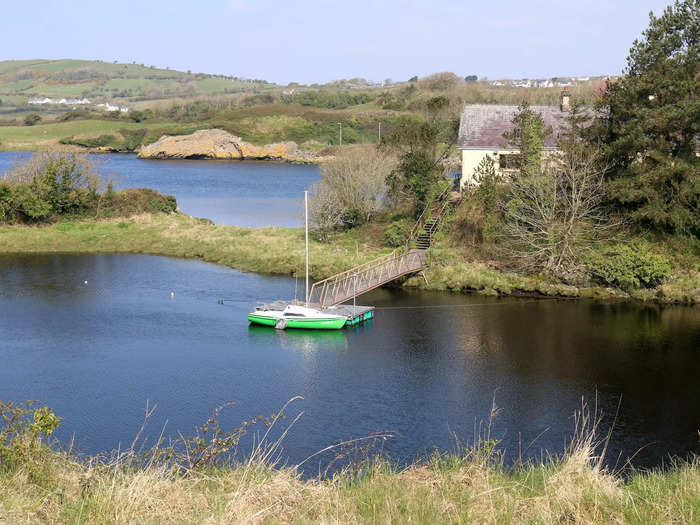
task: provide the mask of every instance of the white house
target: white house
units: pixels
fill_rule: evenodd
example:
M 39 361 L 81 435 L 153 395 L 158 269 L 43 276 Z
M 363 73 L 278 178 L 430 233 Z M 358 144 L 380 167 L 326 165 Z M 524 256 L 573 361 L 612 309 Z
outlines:
M 466 187 L 475 183 L 474 174 L 476 168 L 486 155 L 491 155 L 495 161 L 497 169 L 502 173 L 517 169 L 519 151 L 509 145 L 503 134 L 508 131 L 512 131 L 514 127 L 512 120 L 519 108 L 514 105 L 500 105 L 470 104 L 464 106 L 461 116 L 457 148 L 461 150 L 462 164 L 460 187 Z M 556 151 L 558 137 L 565 125 L 570 102 L 569 92 L 565 90 L 561 95 L 561 104 L 557 106 L 531 106 L 531 109 L 541 114 L 546 127 L 551 127 L 553 132 L 544 139 L 544 150 Z

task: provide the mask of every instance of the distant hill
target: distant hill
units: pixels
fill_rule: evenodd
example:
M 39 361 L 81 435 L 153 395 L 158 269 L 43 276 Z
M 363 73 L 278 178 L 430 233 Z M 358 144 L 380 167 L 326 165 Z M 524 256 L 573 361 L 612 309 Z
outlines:
M 254 80 L 216 75 L 177 71 L 136 64 L 109 63 L 101 61 L 67 60 L 30 60 L 0 61 L 0 98 L 6 104 L 19 105 L 34 97 L 87 98 L 97 101 L 113 100 L 116 104 L 121 100 L 137 100 L 244 92 L 275 86 L 262 80 Z

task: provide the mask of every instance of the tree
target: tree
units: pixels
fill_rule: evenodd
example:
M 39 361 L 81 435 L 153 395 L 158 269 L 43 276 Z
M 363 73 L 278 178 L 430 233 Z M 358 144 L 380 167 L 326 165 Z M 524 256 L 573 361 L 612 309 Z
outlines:
M 39 114 L 33 113 L 32 113 L 25 116 L 24 121 L 25 125 L 30 126 L 32 126 L 36 124 L 42 120 L 42 118 Z
M 461 78 L 451 72 L 440 72 L 428 76 L 421 79 L 421 83 L 426 89 L 442 91 L 447 90 L 457 85 Z
M 388 178 L 387 183 L 396 201 L 409 201 L 417 215 L 421 212 L 430 198 L 443 173 L 443 163 L 452 152 L 457 139 L 459 119 L 451 115 L 449 99 L 443 95 L 429 99 L 426 103 L 423 116 L 414 115 L 401 117 L 388 135 L 382 136 L 382 147 L 399 154 L 399 162 L 397 167 Z
M 469 76 L 465 76 L 465 82 L 472 83 L 470 82 L 475 82 L 478 80 L 478 76 L 476 75 L 467 75 Z
M 417 82 L 418 80 L 418 76 L 414 76 L 409 79 L 409 82 Z
M 11 171 L 3 177 L 2 182 L 12 190 L 12 209 L 5 207 L 3 215 L 5 220 L 19 214 L 31 221 L 45 220 L 53 215 L 60 215 L 84 212 L 95 203 L 98 195 L 99 175 L 95 173 L 89 160 L 84 156 L 65 153 L 40 153 L 32 156 L 27 162 L 13 167 Z
M 506 132 L 502 135 L 508 140 L 509 144 L 519 150 L 519 169 L 521 176 L 535 174 L 539 173 L 541 166 L 542 150 L 545 137 L 552 133 L 551 128 L 545 127 L 543 119 L 541 115 L 530 108 L 529 104 L 524 102 L 518 107 L 518 111 L 513 119 L 514 128 L 511 132 Z
M 369 222 L 386 203 L 387 192 L 386 179 L 396 164 L 395 158 L 380 152 L 374 147 L 367 147 L 339 154 L 334 159 L 321 165 L 321 180 L 311 188 L 310 215 L 312 225 L 321 235 L 338 226 L 353 227 Z
M 607 84 L 601 100 L 602 113 L 596 125 L 597 136 L 603 141 L 611 169 L 606 175 L 608 192 L 611 200 L 618 210 L 635 220 L 638 225 L 662 231 L 700 235 L 700 160 L 695 154 L 695 139 L 700 131 L 700 15 L 700 0 L 676 0 L 659 18 L 650 13 L 649 26 L 631 48 L 623 78 Z
M 465 199 L 459 207 L 455 216 L 454 231 L 458 239 L 465 240 L 473 244 L 484 242 L 492 243 L 497 236 L 499 229 L 501 217 L 499 207 L 499 191 L 503 185 L 493 156 L 485 155 L 474 171 L 473 177 L 477 184 L 464 189 Z
M 605 195 L 603 181 L 605 169 L 602 151 L 583 140 L 584 119 L 578 106 L 573 107 L 567 118 L 567 127 L 559 141 L 560 152 L 538 161 L 528 161 L 527 156 L 530 152 L 525 153 L 520 174 L 512 178 L 502 205 L 504 246 L 508 253 L 528 269 L 548 272 L 566 280 L 571 278 L 581 267 L 582 255 L 592 242 L 600 240 L 610 228 L 603 205 Z M 541 141 L 541 119 L 535 118 L 529 110 L 515 117 L 519 137 L 528 144 L 537 143 L 538 132 Z

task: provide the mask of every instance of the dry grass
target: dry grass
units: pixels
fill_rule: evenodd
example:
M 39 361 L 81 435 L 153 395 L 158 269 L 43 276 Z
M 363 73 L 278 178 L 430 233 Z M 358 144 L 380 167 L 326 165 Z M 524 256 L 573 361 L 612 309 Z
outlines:
M 362 473 L 341 472 L 330 479 L 303 480 L 294 468 L 275 469 L 262 462 L 251 462 L 186 474 L 170 467 L 154 465 L 134 469 L 121 461 L 106 465 L 93 461 L 81 462 L 51 451 L 40 461 L 43 477 L 22 468 L 0 474 L 0 523 L 351 523 L 616 523 L 696 523 L 700 516 L 700 462 L 678 464 L 672 470 L 634 473 L 625 481 L 601 469 L 589 440 L 578 444 L 563 457 L 538 465 L 530 464 L 506 469 L 496 455 L 476 449 L 457 456 L 438 456 L 400 471 L 385 462 L 377 461 Z

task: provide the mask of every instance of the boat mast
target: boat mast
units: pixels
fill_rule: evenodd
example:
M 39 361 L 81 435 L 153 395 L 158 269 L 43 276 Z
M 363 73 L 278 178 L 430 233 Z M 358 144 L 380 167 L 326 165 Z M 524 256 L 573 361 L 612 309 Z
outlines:
M 306 267 L 305 278 L 305 286 L 306 290 L 305 295 L 305 305 L 308 309 L 309 305 L 309 251 L 308 228 L 308 191 L 304 191 L 305 197 L 305 263 Z

